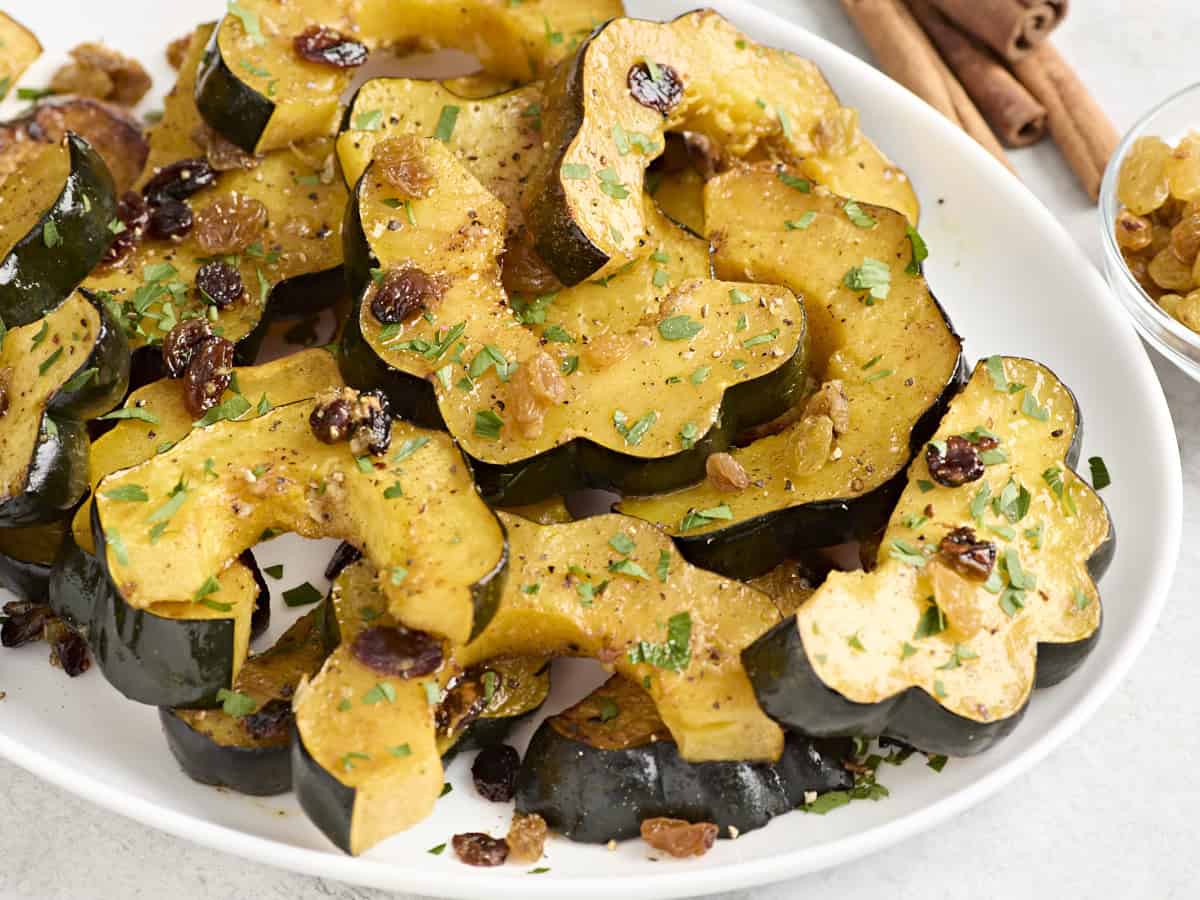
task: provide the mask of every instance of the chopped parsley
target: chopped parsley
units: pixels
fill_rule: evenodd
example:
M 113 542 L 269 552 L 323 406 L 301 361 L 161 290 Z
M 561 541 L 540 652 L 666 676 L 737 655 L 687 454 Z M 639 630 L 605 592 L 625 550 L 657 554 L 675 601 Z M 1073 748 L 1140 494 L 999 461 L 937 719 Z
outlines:
M 453 135 L 460 111 L 459 107 L 455 105 L 446 105 L 442 107 L 434 134 L 435 138 L 444 143 L 449 143 Z
M 812 224 L 816 217 L 816 213 L 810 210 L 805 212 L 797 220 L 785 220 L 784 225 L 786 230 L 790 231 L 805 230 Z
M 733 520 L 733 513 L 728 504 L 723 503 L 718 506 L 702 510 L 691 510 L 684 517 L 680 526 L 680 531 L 684 532 L 708 525 L 717 520 Z
M 490 440 L 498 440 L 504 423 L 502 418 L 492 410 L 481 410 L 476 412 L 474 434 Z
M 636 546 L 634 540 L 622 532 L 617 532 L 609 539 L 608 544 L 617 552 L 625 556 L 629 555 L 635 550 Z
M 843 207 L 847 217 L 852 223 L 858 227 L 866 229 L 874 228 L 878 224 L 876 220 L 864 211 L 858 203 L 852 200 L 847 200 Z
M 671 556 L 670 552 L 666 550 L 660 550 L 658 562 L 656 568 L 656 574 L 660 582 L 665 583 L 668 581 L 670 568 Z
M 658 323 L 658 331 L 663 338 L 670 341 L 689 340 L 699 334 L 703 329 L 703 324 L 686 315 L 679 315 L 666 318 Z
M 354 129 L 360 131 L 379 131 L 382 125 L 384 114 L 382 110 L 372 110 L 364 111 L 356 116 L 354 120 Z
M 145 490 L 141 485 L 135 484 L 129 484 L 116 487 L 102 493 L 102 496 L 107 499 L 119 502 L 147 502 L 149 497 Z
M 283 592 L 282 596 L 286 605 L 290 607 L 296 607 L 314 604 L 322 600 L 322 594 L 308 582 L 304 582 L 299 585 Z
M 928 246 L 917 230 L 910 225 L 906 225 L 906 233 L 912 248 L 912 258 L 906 269 L 906 274 L 917 275 L 921 273 L 923 263 L 928 257 Z
M 692 631 L 692 621 L 689 613 L 685 611 L 672 615 L 667 621 L 667 639 L 664 643 L 639 642 L 629 649 L 628 654 L 629 661 L 633 664 L 644 663 L 670 671 L 681 672 L 687 668 L 691 660 L 690 640 Z
M 947 623 L 943 612 L 934 602 L 923 611 L 914 632 L 913 640 L 918 640 L 939 634 L 946 629 Z
M 787 186 L 803 193 L 811 193 L 811 184 L 807 179 L 801 178 L 784 171 L 780 171 L 778 175 L 779 180 Z
M 390 704 L 395 702 L 396 696 L 395 688 L 390 684 L 386 682 L 379 682 L 362 696 L 362 703 L 366 705 L 374 705 L 382 702 L 386 702 Z
M 848 288 L 855 291 L 866 291 L 871 300 L 885 300 L 890 292 L 890 270 L 887 264 L 875 259 L 868 257 L 863 260 L 862 265 L 850 268 L 844 277 L 843 284 Z
M 1109 486 L 1112 482 L 1111 477 L 1106 464 L 1102 457 L 1094 456 L 1088 459 L 1091 472 L 1091 476 L 1094 489 L 1098 491 Z
M 240 718 L 247 716 L 254 712 L 257 707 L 256 702 L 246 694 L 224 688 L 220 688 L 217 693 L 216 699 L 220 702 L 223 712 L 231 717 Z

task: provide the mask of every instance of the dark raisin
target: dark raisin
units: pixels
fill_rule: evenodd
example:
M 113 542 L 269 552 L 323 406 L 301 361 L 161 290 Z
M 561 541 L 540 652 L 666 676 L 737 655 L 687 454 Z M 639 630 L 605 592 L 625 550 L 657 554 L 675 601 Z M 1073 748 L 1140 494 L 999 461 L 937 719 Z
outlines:
M 125 193 L 117 203 L 116 220 L 122 228 L 115 236 L 102 260 L 103 264 L 114 265 L 124 259 L 136 246 L 145 235 L 149 221 L 150 209 L 140 194 L 131 191 Z
M 509 850 L 506 840 L 494 838 L 484 833 L 464 833 L 454 835 L 452 839 L 453 849 L 460 860 L 469 865 L 483 867 L 492 867 L 502 865 L 507 859 Z
M 269 701 L 256 711 L 240 719 L 240 723 L 249 736 L 257 740 L 282 740 L 288 737 L 294 717 L 292 705 L 288 700 L 276 698 Z
M 665 118 L 682 98 L 684 89 L 682 81 L 676 71 L 668 65 L 658 64 L 652 69 L 646 62 L 633 65 L 628 74 L 628 83 L 631 94 L 638 103 L 648 108 L 655 109 Z
M 192 210 L 187 204 L 180 201 L 168 200 L 152 208 L 150 213 L 146 233 L 150 238 L 161 240 L 184 236 L 191 231 L 194 221 Z
M 995 564 L 997 556 L 997 548 L 994 543 L 987 541 L 979 541 L 973 529 L 965 526 L 953 530 L 943 537 L 939 546 L 939 554 L 954 570 L 965 576 L 982 580 L 989 576 Z
M 53 617 L 48 605 L 24 601 L 10 601 L 4 605 L 3 610 L 7 620 L 0 629 L 0 644 L 10 648 L 17 647 L 42 639 L 46 622 Z
M 341 391 L 319 398 L 310 415 L 310 427 L 314 435 L 322 442 L 328 444 L 335 444 L 349 439 L 354 423 L 353 413 L 354 409 L 354 401 L 349 391 Z
M 442 288 L 435 279 L 417 267 L 406 266 L 386 273 L 371 302 L 371 309 L 376 319 L 383 324 L 400 323 L 420 313 L 441 296 Z
M 205 301 L 213 303 L 220 309 L 227 308 L 242 298 L 245 290 L 240 271 L 235 267 L 223 261 L 210 261 L 201 266 L 195 277 L 195 287 Z
M 10 404 L 10 400 L 8 391 L 6 386 L 0 384 L 0 418 L 7 414 Z
M 212 335 L 208 322 L 204 319 L 194 318 L 182 321 L 172 328 L 163 341 L 162 348 L 162 355 L 167 374 L 170 378 L 181 378 L 185 375 L 198 347 Z
M 70 677 L 77 677 L 89 669 L 91 663 L 86 642 L 82 637 L 63 620 L 51 617 L 47 622 L 45 629 L 45 638 L 50 645 L 51 663 L 60 667 Z
M 363 44 L 354 40 L 327 26 L 312 25 L 293 39 L 294 51 L 302 58 L 310 62 L 342 68 L 351 68 L 363 65 L 368 59 L 368 48 Z
M 943 449 L 932 443 L 927 447 L 926 460 L 932 479 L 947 487 L 956 487 L 977 480 L 983 476 L 985 467 L 980 457 L 978 449 L 963 437 L 955 435 L 948 438 Z
M 184 376 L 184 402 L 189 413 L 198 419 L 219 403 L 221 396 L 232 381 L 235 346 L 223 337 L 209 336 L 198 346 Z
M 327 580 L 333 581 L 348 567 L 361 559 L 362 555 L 361 551 L 353 545 L 347 542 L 342 542 L 338 547 L 325 570 L 324 575 Z
M 357 635 L 351 647 L 353 655 L 362 663 L 378 673 L 408 679 L 426 676 L 438 670 L 443 662 L 442 646 L 438 640 L 426 632 L 412 630 L 399 626 L 374 626 L 364 630 Z
M 476 790 L 484 799 L 495 802 L 508 802 L 514 797 L 517 772 L 521 763 L 520 755 L 513 747 L 503 744 L 499 744 L 483 748 L 477 756 L 472 766 L 472 776 Z
M 351 449 L 355 456 L 380 455 L 386 453 L 390 446 L 392 417 L 386 396 L 379 389 L 361 393 L 355 411 L 354 422 L 351 440 Z
M 216 182 L 216 172 L 206 160 L 201 158 L 191 158 L 178 161 L 162 168 L 147 182 L 142 191 L 144 198 L 152 205 L 159 205 L 169 200 L 181 201 Z

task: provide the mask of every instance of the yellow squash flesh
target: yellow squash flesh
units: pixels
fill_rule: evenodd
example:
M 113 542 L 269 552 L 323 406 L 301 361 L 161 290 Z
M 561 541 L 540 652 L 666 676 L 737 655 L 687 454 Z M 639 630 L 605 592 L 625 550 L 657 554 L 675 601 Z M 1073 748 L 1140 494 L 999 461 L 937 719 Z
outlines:
M 228 15 L 220 23 L 218 46 L 227 66 L 247 86 L 274 103 L 274 112 L 255 149 L 260 152 L 283 148 L 292 142 L 336 134 L 341 112 L 339 98 L 351 81 L 352 71 L 305 61 L 294 52 L 293 39 L 311 25 L 329 26 L 372 48 L 383 46 L 419 49 L 455 48 L 476 55 L 484 69 L 493 75 L 525 81 L 544 76 L 557 62 L 571 54 L 595 25 L 623 12 L 620 0 L 541 0 L 516 4 L 502 0 L 253 0 L 245 0 L 239 5 L 259 26 L 262 37 L 247 33 L 244 16 Z
M 379 568 L 392 613 L 413 626 L 464 642 L 472 632 L 474 613 L 473 586 L 488 579 L 504 562 L 505 542 L 500 526 L 478 497 L 465 464 L 448 436 L 397 422 L 392 425 L 392 450 L 386 455 L 355 460 L 348 443 L 324 444 L 313 435 L 309 422 L 315 403 L 302 400 L 247 421 L 223 422 L 194 430 L 171 450 L 101 480 L 96 503 L 105 534 L 119 534 L 127 552 L 122 559 L 108 539 L 108 570 L 126 602 L 137 609 L 164 602 L 195 601 L 242 551 L 255 545 L 266 529 L 289 531 L 308 537 L 335 537 L 352 542 Z M 116 491 L 141 486 L 150 502 L 132 503 L 111 499 Z M 399 462 L 393 458 L 408 441 L 421 447 Z M 171 515 L 161 512 L 168 503 L 175 506 Z
M 498 265 L 505 234 L 505 208 L 437 141 L 423 140 L 424 160 L 435 184 L 431 198 L 411 201 L 414 226 L 395 202 L 395 190 L 371 168 L 359 186 L 357 198 L 364 232 L 384 270 L 410 264 L 442 280 L 446 288 L 430 311 L 437 317 L 432 325 L 422 317 L 387 327 L 374 318 L 369 295 L 361 307 L 359 324 L 369 345 L 392 367 L 432 381 L 449 430 L 473 458 L 500 464 L 524 459 L 579 438 L 640 458 L 667 457 L 688 447 L 681 434 L 690 423 L 701 436 L 715 424 L 726 389 L 763 376 L 785 365 L 801 348 L 804 337 L 804 315 L 791 291 L 777 287 L 698 280 L 676 281 L 677 273 L 699 267 L 702 257 L 696 242 L 684 239 L 647 240 L 648 261 L 640 277 L 675 287 L 660 304 L 641 293 L 629 294 L 588 284 L 589 293 L 550 303 L 543 329 L 522 328 L 507 303 Z M 475 359 L 492 346 L 510 364 L 527 365 L 539 353 L 548 353 L 561 371 L 574 364 L 587 379 L 565 376 L 565 400 L 546 409 L 540 432 L 523 431 L 506 411 L 515 408 L 514 379 L 502 380 L 494 365 L 464 384 Z M 684 318 L 703 327 L 689 340 L 667 339 L 660 327 L 665 320 Z M 414 339 L 423 348 L 458 326 L 457 352 L 436 356 L 414 350 Z M 477 414 L 497 413 L 503 422 L 498 439 L 476 430 Z M 617 362 L 595 357 L 596 340 L 620 341 L 624 352 Z M 628 421 L 633 438 L 617 429 L 618 411 Z M 652 424 L 643 434 L 633 433 L 632 424 L 644 419 Z M 608 303 L 590 314 L 591 301 Z M 591 396 L 616 399 L 592 402 Z
M 686 518 L 690 535 L 729 526 L 727 520 L 698 520 L 687 513 L 728 504 L 736 521 L 822 500 L 850 499 L 866 495 L 900 473 L 910 460 L 910 434 L 917 421 L 933 405 L 953 377 L 959 361 L 960 341 L 947 323 L 922 276 L 908 271 L 913 254 L 904 217 L 890 210 L 863 205 L 858 208 L 876 224 L 866 227 L 857 226 L 846 212 L 846 200 L 815 186 L 806 193 L 787 184 L 770 165 L 721 174 L 707 184 L 705 199 L 709 232 L 719 276 L 786 285 L 805 300 L 813 375 L 825 383 L 837 382 L 847 401 L 848 429 L 837 436 L 829 432 L 827 417 L 797 417 L 780 432 L 731 451 L 752 482 L 747 489 L 730 493 L 706 481 L 674 493 L 624 500 L 620 511 L 652 521 L 678 535 Z M 849 270 L 874 258 L 890 273 L 887 299 L 877 300 L 844 284 Z
M 644 231 L 642 194 L 647 158 L 636 149 L 625 152 L 613 129 L 647 138 L 661 152 L 665 131 L 691 131 L 707 136 L 734 158 L 777 157 L 795 164 L 805 176 L 820 181 L 836 193 L 899 210 L 915 222 L 918 202 L 906 177 L 858 130 L 856 114 L 842 106 L 816 66 L 806 59 L 754 43 L 715 12 L 703 9 L 666 24 L 627 18 L 612 21 L 588 42 L 577 65 L 560 70 L 546 88 L 548 141 L 566 140 L 565 146 L 547 155 L 532 180 L 536 191 L 562 192 L 569 221 L 610 260 L 596 274 L 608 274 L 639 253 L 638 240 Z M 636 101 L 629 86 L 629 72 L 647 60 L 672 69 L 683 83 L 682 99 L 665 115 Z M 612 191 L 613 182 L 627 190 Z
M 995 434 L 1007 459 L 987 467 L 984 479 L 951 489 L 933 481 L 923 455 L 913 463 L 908 484 L 882 538 L 877 569 L 869 573 L 834 573 L 798 612 L 797 625 L 808 658 L 822 681 L 854 703 L 876 703 L 915 685 L 948 710 L 972 721 L 987 722 L 1010 717 L 1024 705 L 1034 685 L 1038 643 L 1070 644 L 1090 638 L 1100 626 L 1101 604 L 1086 563 L 1110 536 L 1108 514 L 1095 492 L 1071 471 L 1064 460 L 1078 427 L 1074 398 L 1050 371 L 1030 360 L 1007 358 L 1002 361 L 1007 382 L 1026 386 L 1020 393 L 997 390 L 983 364 L 954 403 L 933 440 L 939 441 L 983 427 Z M 978 539 L 997 544 L 999 585 L 1013 582 L 1012 567 L 1002 576 L 1005 554 L 1016 553 L 1021 571 L 1036 579 L 1036 586 L 1022 591 L 1019 607 L 1006 599 L 1000 587 L 961 575 L 933 553 L 946 533 L 962 526 L 974 528 Z M 999 514 L 987 499 L 1000 497 L 1011 479 L 1029 492 L 1028 511 L 1018 521 Z M 931 600 L 940 608 L 945 630 L 919 637 Z M 1046 418 L 1035 418 L 1024 411 L 1027 395 Z M 1044 474 L 1056 469 L 1062 497 Z M 914 565 L 911 550 L 919 551 L 924 564 Z

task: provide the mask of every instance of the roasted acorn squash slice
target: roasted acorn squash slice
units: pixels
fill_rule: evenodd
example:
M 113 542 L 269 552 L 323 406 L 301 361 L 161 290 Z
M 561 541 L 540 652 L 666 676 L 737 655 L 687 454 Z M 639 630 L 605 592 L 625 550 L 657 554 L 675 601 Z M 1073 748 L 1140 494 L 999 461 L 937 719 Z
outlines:
M 658 303 L 649 287 L 628 294 L 593 284 L 568 297 L 547 297 L 516 310 L 501 284 L 499 260 L 504 246 L 505 206 L 464 169 L 441 141 L 398 138 L 424 169 L 432 195 L 403 204 L 375 163 L 362 175 L 346 225 L 347 270 L 359 301 L 342 341 L 343 372 L 352 385 L 383 386 L 402 414 L 432 417 L 430 392 L 436 397 L 437 414 L 472 459 L 484 495 L 497 504 L 529 503 L 581 486 L 679 485 L 697 477 L 711 448 L 723 449 L 738 429 L 773 417 L 793 401 L 803 384 L 805 322 L 802 308 L 790 291 L 782 288 L 694 279 L 676 282 L 672 273 L 700 265 L 701 249 L 662 218 L 663 236 L 650 234 L 641 276 L 652 288 L 675 288 Z M 430 285 L 425 313 L 394 323 L 381 322 L 375 306 L 391 274 L 406 277 L 415 270 Z M 538 398 L 552 387 L 558 402 Z
M 860 538 L 883 526 L 904 483 L 904 471 L 912 455 L 936 427 L 948 401 L 960 384 L 961 343 L 920 273 L 905 218 L 891 210 L 850 202 L 814 185 L 798 185 L 791 173 L 766 165 L 719 175 L 706 186 L 706 212 L 718 275 L 786 285 L 804 298 L 809 325 L 811 372 L 824 383 L 819 394 L 757 440 L 731 452 L 751 482 L 743 491 L 726 491 L 707 480 L 678 492 L 626 499 L 619 510 L 655 522 L 675 536 L 682 552 L 695 564 L 744 578 L 759 574 L 803 550 Z
M 397 420 L 391 427 L 391 450 L 384 455 L 355 458 L 349 443 L 325 444 L 314 435 L 309 421 L 317 402 L 301 400 L 245 421 L 222 421 L 194 429 L 173 448 L 101 480 L 93 506 L 93 538 L 112 593 L 134 609 L 149 609 L 162 602 L 201 605 L 236 555 L 253 546 L 265 531 L 295 532 L 307 537 L 337 537 L 354 544 L 378 567 L 391 611 L 407 624 L 463 642 L 486 625 L 497 604 L 508 551 L 501 525 L 478 497 L 461 456 L 446 434 L 424 431 Z M 148 503 L 126 501 L 134 495 L 148 497 Z
M 62 303 L 101 259 L 115 236 L 110 229 L 117 208 L 112 176 L 103 160 L 84 139 L 68 133 L 59 144 L 29 143 L 18 161 L 9 160 L 17 169 L 0 183 L 0 319 L 8 329 L 34 322 Z
M 791 54 L 756 44 L 712 10 L 700 10 L 666 23 L 619 18 L 594 32 L 570 63 L 559 68 L 547 85 L 543 131 L 548 148 L 532 178 L 528 198 L 528 220 L 541 256 L 565 285 L 612 272 L 638 255 L 645 227 L 642 198 L 646 166 L 662 149 L 666 131 L 689 131 L 707 136 L 733 157 L 775 156 L 797 164 L 804 177 L 819 181 L 837 193 L 897 209 L 916 221 L 917 201 L 905 176 L 858 130 L 856 113 L 842 107 L 815 65 Z
M 161 706 L 190 706 L 211 704 L 220 688 L 230 685 L 245 656 L 257 600 L 267 591 L 251 555 L 246 554 L 222 576 L 223 603 L 233 604 L 229 613 L 195 604 L 159 604 L 146 611 L 132 607 L 107 588 L 104 572 L 94 554 L 90 498 L 76 513 L 52 571 L 48 596 L 55 613 L 86 633 L 99 667 L 118 690 L 143 702 Z M 138 465 L 173 446 L 190 432 L 194 424 L 183 403 L 183 381 L 161 380 L 135 391 L 128 399 L 115 427 L 96 441 L 91 449 L 89 481 L 94 495 L 102 478 L 119 470 Z M 236 369 L 236 388 L 223 395 L 219 416 L 256 416 L 260 410 L 305 399 L 341 381 L 332 355 L 322 350 L 308 350 L 262 366 Z
M 742 655 L 764 708 L 782 724 L 808 735 L 890 735 L 934 754 L 965 755 L 986 750 L 1016 727 L 1034 687 L 1057 683 L 1079 666 L 1100 637 L 1101 607 L 1096 584 L 1111 558 L 1114 545 L 1110 517 L 1098 495 L 1071 470 L 1079 453 L 1080 415 L 1073 395 L 1048 369 L 1029 360 L 993 357 L 977 367 L 965 390 L 953 401 L 927 452 L 912 464 L 905 490 L 883 536 L 873 572 L 833 573 L 793 617 L 760 639 Z M 949 475 L 940 465 L 952 442 L 959 442 L 961 468 Z
M 43 49 L 35 34 L 6 13 L 0 12 L 0 48 L 4 49 L 0 57 L 0 101 L 4 100 L 26 69 L 38 59 Z
M 22 528 L 0 528 L 0 587 L 10 591 L 17 599 L 44 603 L 48 595 L 49 580 L 53 564 L 66 533 L 68 523 L 64 520 Z
M 454 48 L 476 54 L 487 73 L 526 82 L 546 75 L 557 62 L 570 54 L 596 25 L 623 12 L 621 0 L 543 0 L 535 4 L 508 3 L 497 0 L 311 0 L 293 4 L 280 0 L 244 0 L 235 12 L 226 15 L 209 44 L 196 89 L 197 104 L 208 124 L 249 153 L 284 148 L 293 142 L 335 133 L 340 117 L 339 97 L 349 85 L 353 70 L 307 61 L 297 53 L 293 40 L 312 25 L 326 26 L 346 34 L 365 49 L 393 46 L 427 49 Z
M 332 636 L 326 622 L 328 601 L 298 619 L 270 649 L 248 658 L 232 684 L 233 694 L 222 707 L 199 710 L 160 709 L 159 715 L 168 746 L 188 777 L 201 783 L 230 788 L 241 793 L 264 797 L 291 790 L 290 742 L 292 729 L 291 699 L 302 677 L 314 676 L 330 651 Z
M 601 843 L 638 837 L 642 820 L 661 816 L 717 824 L 720 837 L 735 837 L 766 825 L 774 817 L 796 809 L 816 795 L 853 788 L 854 778 L 842 763 L 854 755 L 851 741 L 817 741 L 789 734 L 779 761 L 770 763 L 737 761 L 694 763 L 683 761 L 650 696 L 636 683 L 618 675 L 570 708 L 542 722 L 529 743 L 516 783 L 516 811 L 542 816 L 552 830 L 578 842 Z
M 320 674 L 298 691 L 295 704 L 299 736 L 293 761 L 297 793 L 307 813 L 334 843 L 354 855 L 425 818 L 441 790 L 442 776 L 434 717 L 440 689 L 461 672 L 508 657 L 593 656 L 645 686 L 684 758 L 690 761 L 734 760 L 777 761 L 784 747 L 782 731 L 759 710 L 739 661 L 738 652 L 782 617 L 774 602 L 762 593 L 684 564 L 667 539 L 644 522 L 608 515 L 564 525 L 541 526 L 517 516 L 499 513 L 512 543 L 509 577 L 491 623 L 467 646 L 446 646 L 442 669 L 426 678 L 387 681 L 357 659 L 345 644 L 333 653 Z M 370 623 L 378 623 L 382 602 L 370 603 Z
M 144 239 L 119 262 L 97 268 L 84 283 L 84 288 L 103 298 L 124 326 L 134 348 L 161 343 L 162 337 L 183 317 L 199 313 L 208 315 L 216 332 L 236 343 L 246 341 L 252 358 L 255 343 L 262 338 L 264 315 L 293 312 L 329 303 L 341 293 L 341 226 L 347 195 L 343 182 L 332 172 L 332 143 L 324 141 L 272 153 L 252 162 L 252 167 L 217 171 L 214 183 L 187 198 L 197 222 L 214 202 L 235 195 L 261 203 L 267 211 L 267 224 L 243 252 L 219 257 L 237 266 L 245 291 L 241 299 L 219 311 L 193 286 L 198 269 L 214 256 L 199 243 L 197 223 L 182 240 Z M 205 150 L 197 140 L 202 123 L 191 96 L 204 37 L 213 26 L 197 29 L 175 86 L 164 107 L 164 117 L 149 133 L 149 160 L 140 180 L 143 185 L 163 167 L 182 160 L 205 157 Z
M 89 442 L 86 421 L 109 410 L 123 396 L 128 383 L 129 359 L 125 339 L 104 310 L 77 292 L 41 320 L 6 331 L 0 344 L 0 381 L 5 409 L 0 421 L 0 527 L 23 526 L 45 523 L 64 517 L 86 495 Z
M 452 657 L 431 678 L 409 680 L 381 675 L 362 662 L 352 649 L 355 638 L 368 627 L 395 626 L 376 569 L 364 560 L 347 567 L 337 578 L 332 589 L 333 621 L 341 643 L 317 676 L 303 682 L 294 702 L 296 728 L 292 764 L 294 786 L 302 808 L 331 841 L 348 853 L 360 853 L 382 839 L 417 822 L 430 811 L 442 788 L 443 763 L 459 750 L 500 741 L 512 725 L 541 706 L 549 692 L 549 676 L 544 659 L 507 657 L 479 663 L 464 671 Z

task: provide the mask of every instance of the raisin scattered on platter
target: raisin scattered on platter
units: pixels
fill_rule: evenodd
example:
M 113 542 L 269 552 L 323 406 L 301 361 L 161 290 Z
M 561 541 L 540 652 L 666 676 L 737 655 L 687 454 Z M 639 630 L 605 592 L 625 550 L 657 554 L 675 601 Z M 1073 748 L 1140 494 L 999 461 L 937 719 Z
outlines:
M 520 754 L 512 747 L 505 744 L 498 744 L 481 749 L 472 765 L 472 776 L 476 790 L 484 799 L 494 802 L 508 802 L 514 797 L 516 777 L 521 763 Z
M 201 417 L 210 409 L 218 404 L 222 395 L 232 381 L 235 348 L 233 344 L 225 338 L 213 335 L 206 338 L 198 346 L 184 375 L 184 403 L 189 413 L 197 418 Z
M 943 448 L 931 443 L 926 450 L 926 461 L 932 478 L 940 484 L 949 487 L 957 487 L 977 480 L 983 476 L 985 468 L 977 447 L 962 436 L 955 435 L 948 438 Z
M 502 865 L 508 858 L 509 850 L 507 842 L 502 838 L 498 839 L 483 833 L 465 833 L 454 835 L 452 839 L 453 849 L 460 860 L 469 865 L 483 867 L 492 867 Z
M 372 626 L 359 633 L 351 646 L 352 653 L 362 664 L 381 674 L 408 679 L 426 676 L 438 670 L 442 664 L 443 654 L 441 643 L 433 636 L 425 632 L 407 629 L 402 626 Z
M 312 25 L 293 39 L 293 46 L 296 53 L 303 59 L 310 62 L 341 68 L 352 68 L 364 65 L 369 55 L 367 46 L 327 26 Z
M 648 108 L 654 109 L 666 118 L 682 98 L 684 90 L 683 84 L 678 74 L 670 65 L 658 64 L 652 67 L 645 62 L 633 65 L 628 74 L 628 83 L 631 94 L 638 103 Z

